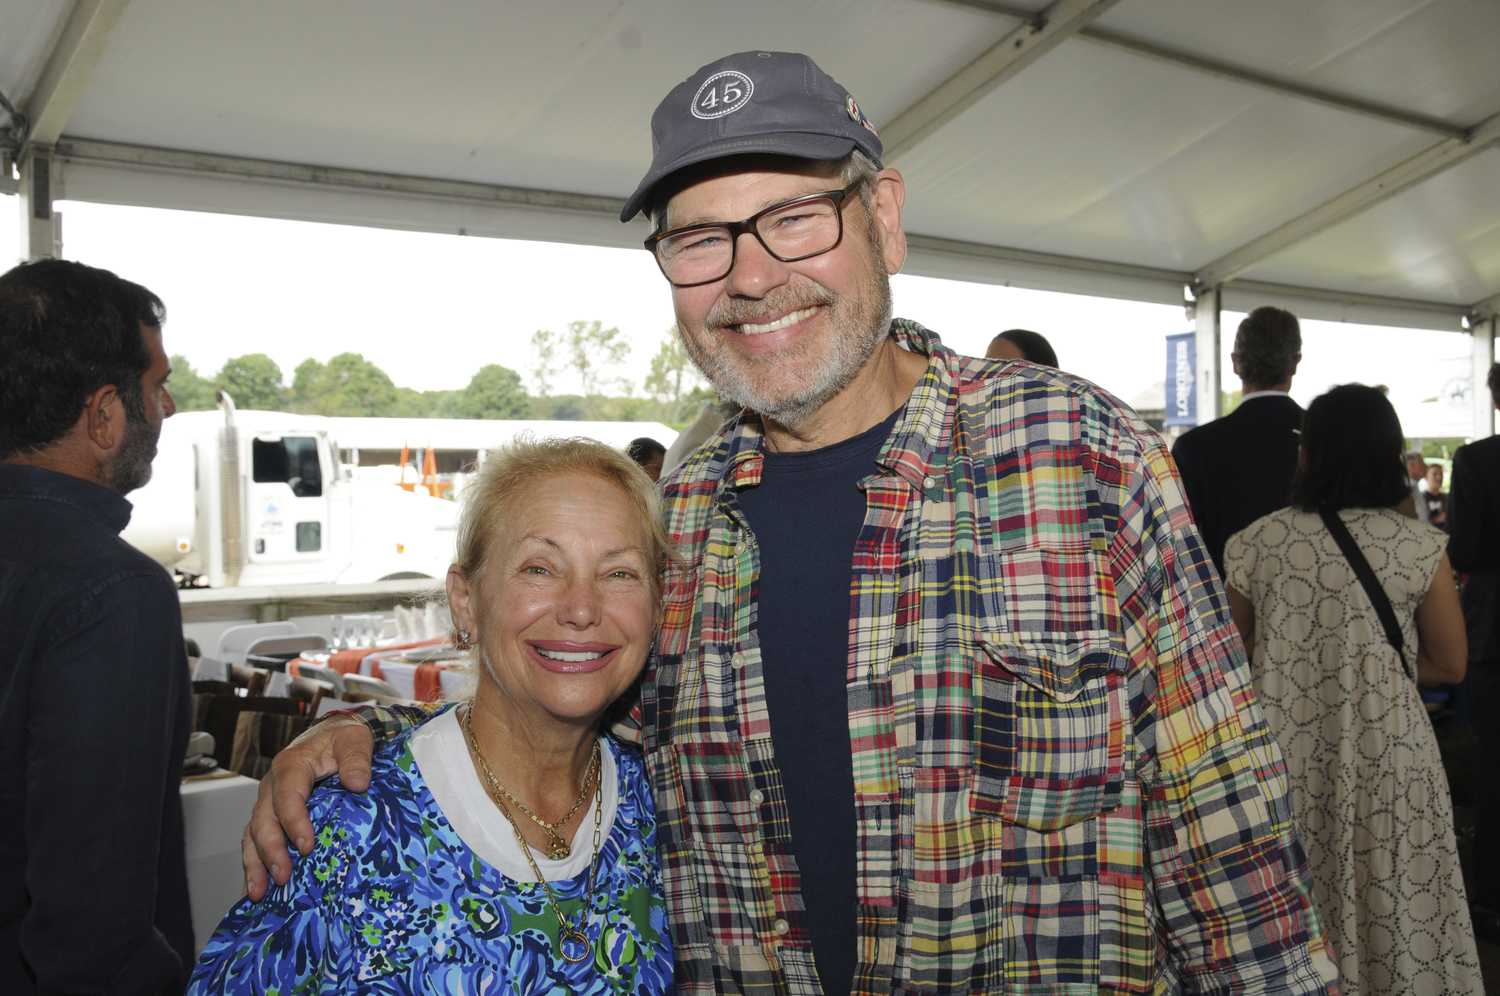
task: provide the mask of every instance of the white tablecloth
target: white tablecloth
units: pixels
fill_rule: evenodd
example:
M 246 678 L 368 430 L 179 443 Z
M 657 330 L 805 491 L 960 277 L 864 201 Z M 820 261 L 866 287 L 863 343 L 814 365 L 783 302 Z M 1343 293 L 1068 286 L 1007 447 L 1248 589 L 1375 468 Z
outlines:
M 186 863 L 196 947 L 200 952 L 223 917 L 244 893 L 240 841 L 257 797 L 259 784 L 256 780 L 240 776 L 226 778 L 184 783 L 181 789 L 185 829 Z
M 419 665 L 398 663 L 390 661 L 380 661 L 380 667 L 386 681 L 390 683 L 402 698 L 415 698 L 414 679 L 415 671 Z M 450 698 L 462 692 L 469 679 L 467 674 L 460 668 L 443 669 L 440 673 L 441 688 L 445 697 Z

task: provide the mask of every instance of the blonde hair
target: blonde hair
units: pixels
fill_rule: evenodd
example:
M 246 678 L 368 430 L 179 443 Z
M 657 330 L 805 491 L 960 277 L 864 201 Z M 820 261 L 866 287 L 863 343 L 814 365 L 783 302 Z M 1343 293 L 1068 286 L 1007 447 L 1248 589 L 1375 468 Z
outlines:
M 677 556 L 662 524 L 655 487 L 645 472 L 622 452 L 596 440 L 581 437 L 561 438 L 537 438 L 524 434 L 503 446 L 488 452 L 481 468 L 464 490 L 456 544 L 456 566 L 472 584 L 481 577 L 498 525 L 508 519 L 511 508 L 527 500 L 528 492 L 542 480 L 569 474 L 592 476 L 617 486 L 639 517 L 647 533 L 647 552 L 653 587 L 659 602 L 664 590 L 665 573 Z

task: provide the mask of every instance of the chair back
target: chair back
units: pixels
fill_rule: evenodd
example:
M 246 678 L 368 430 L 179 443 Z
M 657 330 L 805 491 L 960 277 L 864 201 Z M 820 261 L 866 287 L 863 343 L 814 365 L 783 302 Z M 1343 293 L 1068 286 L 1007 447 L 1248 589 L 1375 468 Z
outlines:
M 297 624 L 289 621 L 248 624 L 230 627 L 220 635 L 217 651 L 213 656 L 229 664 L 244 664 L 244 654 L 255 641 L 268 637 L 292 635 L 298 632 Z
M 332 683 L 326 681 L 304 676 L 291 678 L 288 693 L 289 698 L 296 701 L 308 703 L 307 716 L 317 718 L 319 708 L 324 698 L 337 698 L 336 690 Z
M 243 712 L 257 712 L 266 714 L 301 717 L 303 704 L 288 698 L 267 698 L 213 697 L 208 703 L 204 729 L 214 737 L 215 745 L 213 755 L 222 769 L 230 769 L 239 717 Z
M 401 697 L 399 692 L 395 687 L 385 680 L 351 673 L 344 676 L 345 694 L 350 692 L 392 697 Z
M 297 736 L 308 728 L 311 721 L 308 717 L 251 710 L 240 711 L 237 717 L 228 767 L 240 775 L 260 780 L 268 771 L 273 758 Z
M 329 683 L 341 696 L 345 689 L 345 676 L 332 668 L 322 665 L 314 664 L 304 660 L 298 662 L 298 670 L 300 675 Z
M 311 633 L 298 633 L 291 635 L 278 635 L 262 637 L 250 644 L 245 651 L 246 656 L 253 654 L 282 655 L 289 653 L 300 653 L 304 651 L 321 651 L 327 649 L 328 641 L 323 635 Z
M 246 689 L 246 696 L 252 698 L 262 696 L 265 690 L 269 677 L 269 673 L 266 669 L 239 665 L 230 665 L 230 683 L 237 687 L 242 687 Z

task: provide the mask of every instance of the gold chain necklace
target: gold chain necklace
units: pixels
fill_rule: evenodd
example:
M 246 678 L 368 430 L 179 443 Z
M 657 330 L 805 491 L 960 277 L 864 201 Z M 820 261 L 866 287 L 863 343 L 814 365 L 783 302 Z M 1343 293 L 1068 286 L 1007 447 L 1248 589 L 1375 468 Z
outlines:
M 594 821 L 593 848 L 583 905 L 576 925 L 567 923 L 553 890 L 542 874 L 531 854 L 531 846 L 526 840 L 518 824 L 498 795 L 492 793 L 492 799 L 513 828 L 522 852 L 538 881 L 543 886 L 550 905 L 559 922 L 559 953 L 566 963 L 575 964 L 588 960 L 592 952 L 592 944 L 583 929 L 594 887 L 602 830 L 602 777 L 599 778 Z M 483 770 L 492 789 L 515 801 L 500 785 L 488 768 L 480 751 L 472 729 L 473 706 L 465 712 L 462 726 L 468 748 Z M 589 772 L 601 777 L 599 744 L 596 737 Z M 582 946 L 582 952 L 576 957 L 570 957 L 567 945 Z M 589 775 L 586 771 L 583 794 L 587 795 Z
M 589 766 L 584 775 L 580 796 L 568 813 L 559 821 L 549 822 L 542 819 L 507 791 L 492 772 L 482 755 L 476 751 L 475 757 L 484 775 L 492 787 L 549 835 L 548 856 L 551 860 L 564 860 L 571 854 L 570 844 L 558 833 L 558 828 L 565 826 L 577 813 L 587 798 L 590 781 L 598 775 L 601 763 L 600 747 L 596 738 Z M 472 707 L 466 714 L 466 733 L 472 736 Z

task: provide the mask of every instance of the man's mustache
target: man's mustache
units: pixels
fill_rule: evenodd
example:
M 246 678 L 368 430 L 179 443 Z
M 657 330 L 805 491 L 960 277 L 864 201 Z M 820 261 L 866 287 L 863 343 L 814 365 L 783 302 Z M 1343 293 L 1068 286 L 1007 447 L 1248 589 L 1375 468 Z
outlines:
M 753 300 L 735 299 L 717 304 L 711 309 L 705 320 L 705 328 L 710 330 L 757 321 L 770 314 L 783 314 L 816 306 L 838 304 L 838 295 L 814 281 L 809 280 L 802 284 L 777 288 L 762 298 Z

